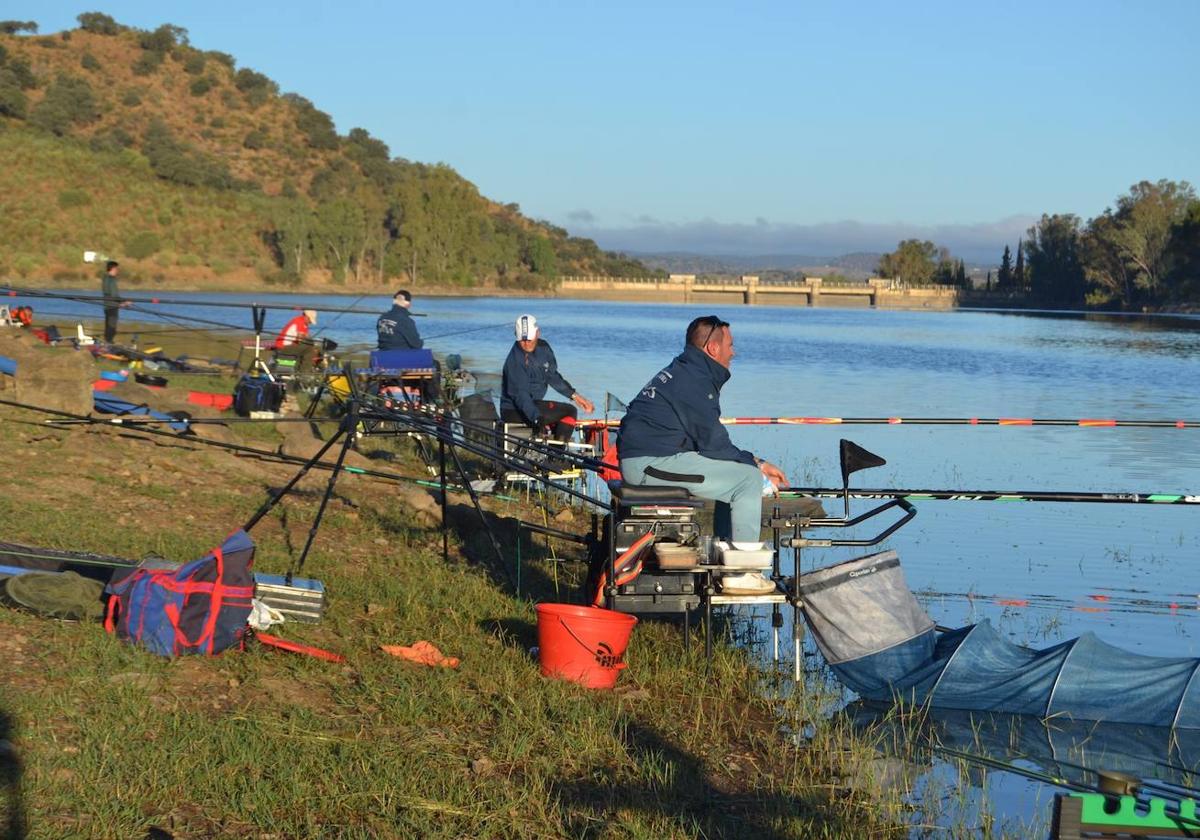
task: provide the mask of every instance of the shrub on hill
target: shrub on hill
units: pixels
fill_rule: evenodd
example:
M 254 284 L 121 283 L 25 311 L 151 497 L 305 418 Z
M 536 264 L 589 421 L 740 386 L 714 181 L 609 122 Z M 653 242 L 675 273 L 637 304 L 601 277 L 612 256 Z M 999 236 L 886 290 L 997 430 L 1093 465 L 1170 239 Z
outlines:
M 243 147 L 250 150 L 257 150 L 265 147 L 267 140 L 266 134 L 260 129 L 256 128 L 247 133 L 243 140 Z
M 0 68 L 0 115 L 11 117 L 18 119 L 24 119 L 27 113 L 28 99 L 21 86 L 8 68 Z
M 160 120 L 155 120 L 150 125 L 143 140 L 142 150 L 155 174 L 164 179 L 191 186 L 207 186 L 226 188 L 234 186 L 234 180 L 226 166 L 222 163 L 208 158 L 173 137 L 168 127 Z
M 148 76 L 154 73 L 163 62 L 165 54 L 160 52 L 146 51 L 134 62 L 132 69 L 133 73 L 138 76 Z
M 132 259 L 146 259 L 161 250 L 161 240 L 155 232 L 143 231 L 136 234 L 125 243 L 125 254 Z
M 92 202 L 89 194 L 83 190 L 79 189 L 68 189 L 60 192 L 58 196 L 58 204 L 61 209 L 69 209 L 88 205 Z
M 47 90 L 44 97 L 31 112 L 29 121 L 36 126 L 60 136 L 67 134 L 74 125 L 84 125 L 95 121 L 100 115 L 100 110 L 90 86 L 85 80 L 64 74 L 60 74 Z
M 80 60 L 80 64 L 82 68 L 93 72 L 101 69 L 101 64 L 91 52 L 84 52 Z
M 189 90 L 192 96 L 204 96 L 213 86 L 213 81 L 207 77 L 201 77 L 194 80 L 190 85 Z
M 83 31 L 101 35 L 113 36 L 118 34 L 126 28 L 118 23 L 111 17 L 100 12 L 87 12 L 79 14 L 76 18 L 80 27 Z
M 206 66 L 206 56 L 203 52 L 197 51 L 190 54 L 184 62 L 184 71 L 191 75 L 200 75 L 204 70 Z
M 38 32 L 38 23 L 35 21 L 0 20 L 0 34 L 13 35 L 23 32 L 34 33 Z

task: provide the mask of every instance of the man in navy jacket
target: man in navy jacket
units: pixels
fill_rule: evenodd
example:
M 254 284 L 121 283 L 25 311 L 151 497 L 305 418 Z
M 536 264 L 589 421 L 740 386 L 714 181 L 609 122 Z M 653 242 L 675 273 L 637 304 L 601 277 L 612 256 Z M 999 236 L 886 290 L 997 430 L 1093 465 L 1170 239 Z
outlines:
M 549 344 L 540 338 L 540 330 L 534 315 L 522 315 L 516 320 L 515 329 L 516 339 L 505 362 L 502 373 L 501 418 L 505 423 L 523 423 L 536 429 L 551 428 L 555 438 L 562 441 L 568 440 L 574 428 L 577 416 L 575 405 L 590 413 L 595 410 L 593 403 L 575 390 L 559 372 L 555 355 Z M 543 399 L 549 387 L 566 396 L 576 405 Z
M 735 351 L 729 323 L 714 316 L 694 319 L 687 328 L 684 351 L 652 379 L 629 405 L 617 441 L 623 480 L 631 484 L 685 486 L 694 496 L 718 501 L 716 527 L 718 537 L 752 544 L 760 540 L 761 504 L 764 477 L 776 486 L 788 483 L 780 468 L 734 445 L 720 420 L 719 392 L 731 375 L 729 368 Z
M 378 350 L 392 350 L 423 349 L 423 344 L 409 310 L 411 303 L 411 295 L 409 291 L 401 289 L 394 294 L 392 308 L 377 319 Z

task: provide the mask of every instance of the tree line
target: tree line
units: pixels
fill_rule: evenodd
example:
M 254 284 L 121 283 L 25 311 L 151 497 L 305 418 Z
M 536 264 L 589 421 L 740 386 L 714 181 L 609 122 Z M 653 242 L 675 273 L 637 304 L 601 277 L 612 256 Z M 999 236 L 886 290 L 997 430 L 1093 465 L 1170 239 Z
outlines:
M 1114 205 L 1085 223 L 1075 214 L 1045 214 L 1017 241 L 1015 256 L 1009 244 L 1004 249 L 994 283 L 989 272 L 986 290 L 1017 302 L 1060 308 L 1095 308 L 1131 311 L 1200 306 L 1200 201 L 1189 182 L 1165 180 L 1139 182 L 1118 198 Z M 879 274 L 912 285 L 943 283 L 972 288 L 949 251 L 930 242 L 912 239 L 901 242 L 895 251 L 882 256 L 878 268 Z
M 1008 274 L 1002 261 L 996 291 L 1037 304 L 1071 308 L 1088 307 L 1134 310 L 1200 305 L 1200 201 L 1190 183 L 1163 179 L 1156 182 L 1141 181 L 1117 198 L 1115 205 L 1085 223 L 1075 214 L 1044 214 L 1028 231 L 1024 240 L 1018 243 L 1017 263 Z

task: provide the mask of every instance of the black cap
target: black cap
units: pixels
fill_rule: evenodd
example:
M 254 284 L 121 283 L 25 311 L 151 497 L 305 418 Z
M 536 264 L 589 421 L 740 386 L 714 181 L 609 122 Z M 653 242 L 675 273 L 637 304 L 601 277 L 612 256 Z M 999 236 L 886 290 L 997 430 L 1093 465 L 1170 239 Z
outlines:
M 412 296 L 410 292 L 405 289 L 401 289 L 396 292 L 393 297 L 396 298 L 403 298 L 407 302 L 411 302 Z

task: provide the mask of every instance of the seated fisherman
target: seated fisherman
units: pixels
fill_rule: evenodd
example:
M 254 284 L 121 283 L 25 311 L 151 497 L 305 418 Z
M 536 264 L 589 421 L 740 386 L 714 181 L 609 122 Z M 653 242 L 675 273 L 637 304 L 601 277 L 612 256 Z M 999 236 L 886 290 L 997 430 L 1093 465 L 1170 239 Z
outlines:
M 424 345 L 409 310 L 411 306 L 412 297 L 410 292 L 402 289 L 397 291 L 393 297 L 391 309 L 380 316 L 376 323 L 378 346 L 378 350 L 391 350 L 422 349 Z
M 377 335 L 377 349 L 383 351 L 424 349 L 424 345 L 410 311 L 412 296 L 408 290 L 401 289 L 394 294 L 391 308 L 377 319 L 376 325 Z M 420 388 L 422 401 L 429 404 L 435 403 L 440 392 L 441 368 L 440 364 L 433 360 L 433 378 L 422 380 Z
M 308 338 L 310 325 L 315 325 L 317 318 L 317 310 L 305 309 L 302 313 L 288 321 L 275 339 L 274 348 L 281 349 L 296 344 L 303 343 Z
M 713 315 L 693 319 L 686 330 L 684 351 L 652 378 L 627 408 L 617 441 L 623 480 L 630 484 L 685 486 L 694 497 L 718 501 L 715 525 L 718 537 L 743 543 L 760 542 L 763 477 L 778 487 L 788 482 L 780 468 L 734 445 L 720 420 L 719 392 L 731 375 L 729 367 L 735 351 L 729 324 Z
M 586 412 L 594 411 L 594 403 L 577 393 L 559 372 L 555 355 L 549 344 L 540 338 L 540 330 L 534 315 L 522 315 L 516 319 L 515 330 L 516 339 L 505 362 L 502 374 L 501 419 L 507 423 L 524 423 L 537 430 L 550 427 L 555 439 L 566 442 L 574 429 L 577 413 L 575 406 L 566 403 L 544 400 L 548 387 L 564 395 Z

